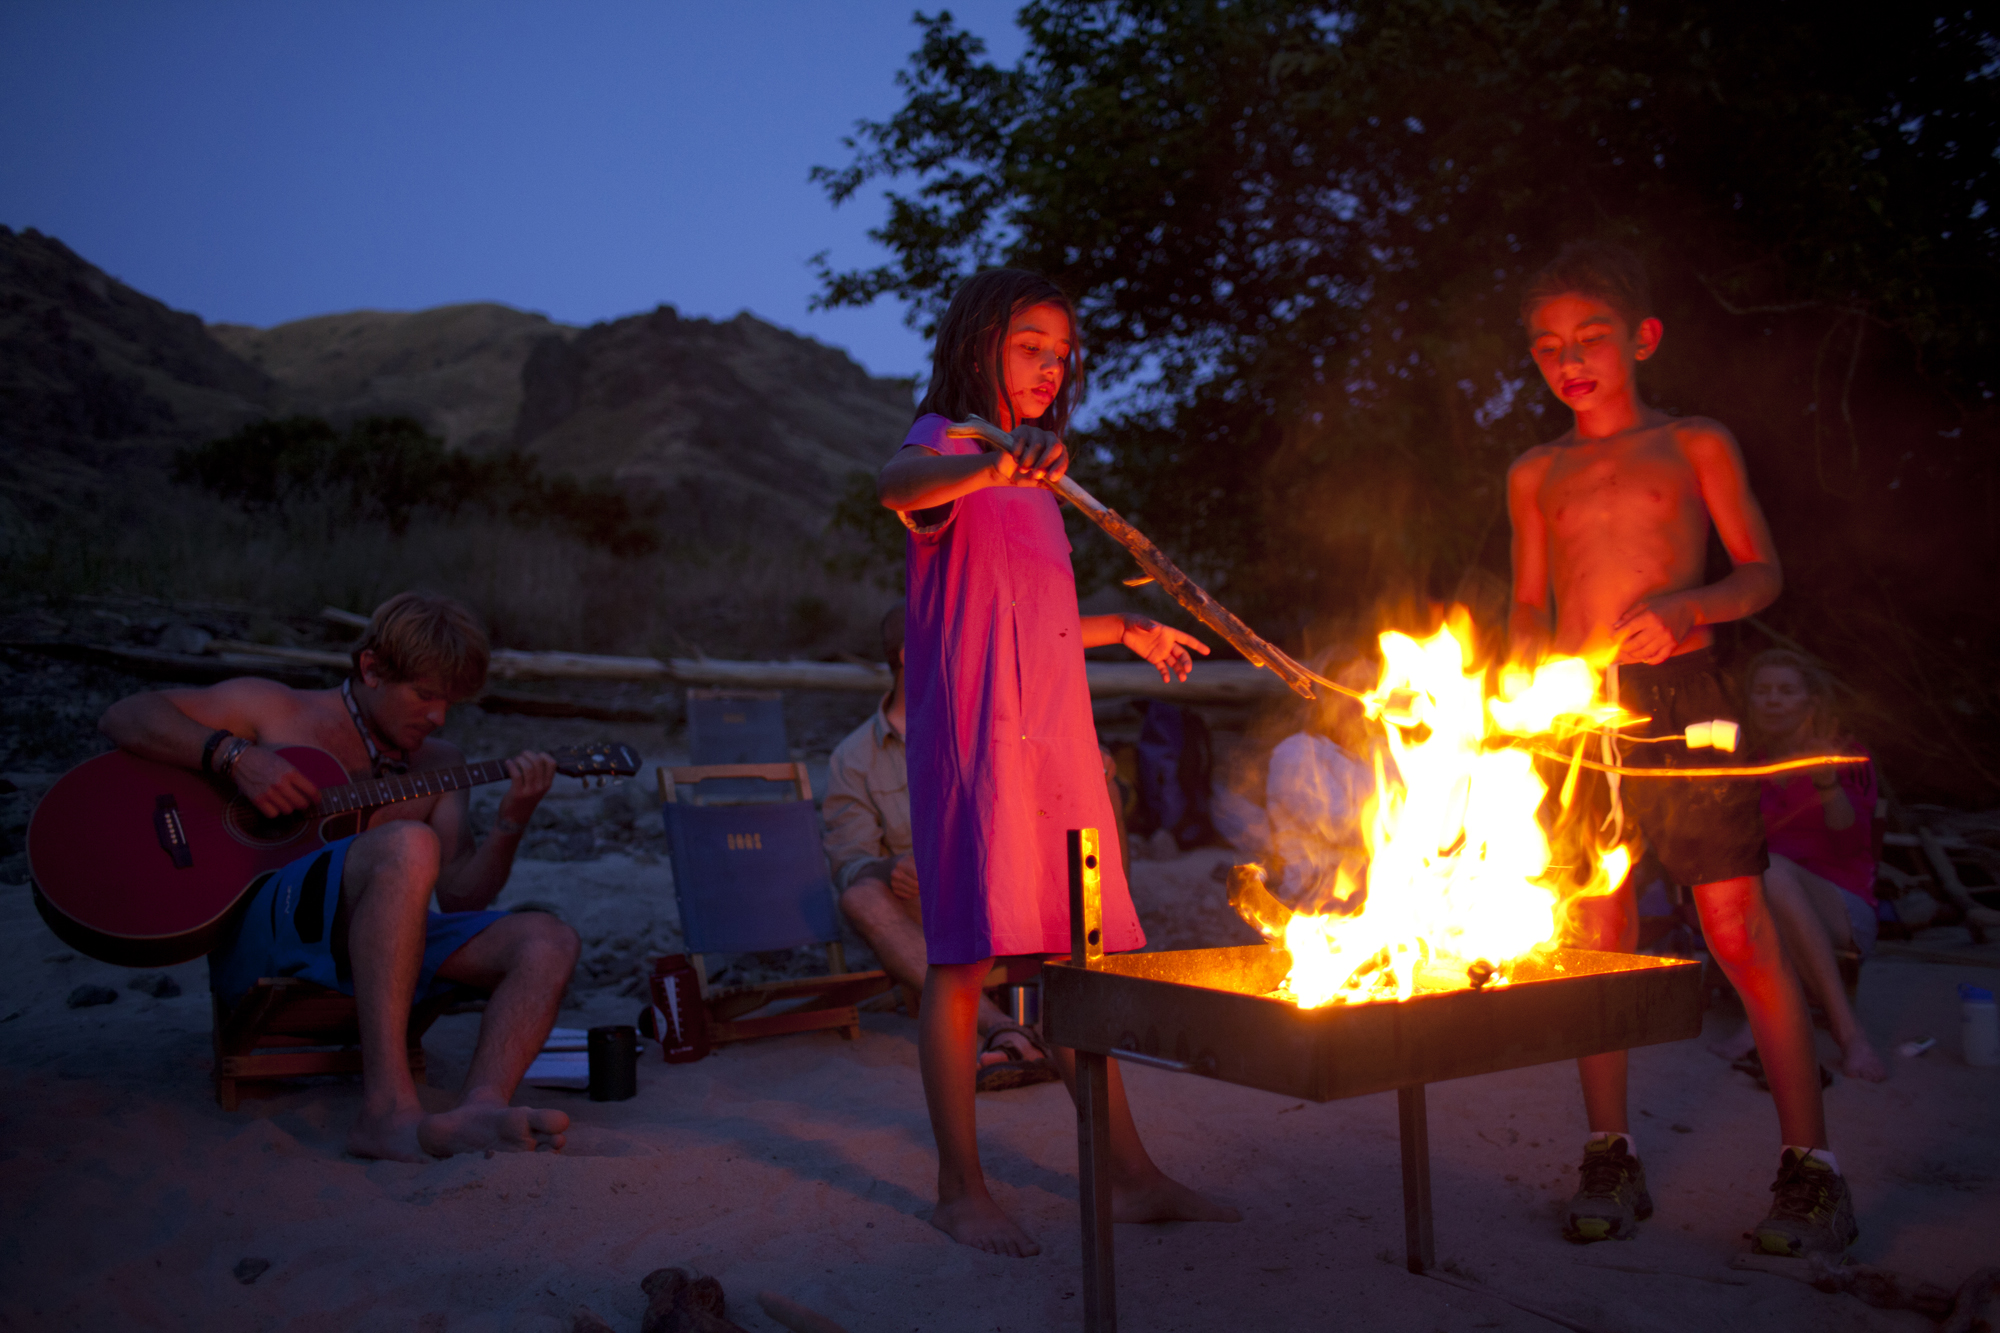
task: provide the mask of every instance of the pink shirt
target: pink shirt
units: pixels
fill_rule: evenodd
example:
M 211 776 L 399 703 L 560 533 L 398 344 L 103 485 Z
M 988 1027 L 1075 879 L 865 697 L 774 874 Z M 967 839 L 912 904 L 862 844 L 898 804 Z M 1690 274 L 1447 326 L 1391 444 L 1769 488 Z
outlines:
M 1764 778 L 1761 782 L 1761 810 L 1770 852 L 1782 855 L 1873 905 L 1876 901 L 1873 886 L 1877 871 L 1872 832 L 1877 792 L 1872 763 L 1837 767 L 1837 782 L 1855 811 L 1856 821 L 1845 830 L 1828 829 L 1821 794 L 1804 771 Z
M 1075 827 L 1100 829 L 1107 852 L 1115 851 L 1116 829 L 1091 711 L 1070 549 L 1056 497 L 1041 488 L 994 487 L 909 516 L 906 646 L 907 759 L 915 859 L 929 961 L 956 965 L 1007 955 L 1066 952 L 1070 949 L 1066 833 Z M 1102 870 L 1105 949 L 1135 950 L 1145 943 L 1126 885 L 1122 855 L 1105 855 Z M 983 452 L 978 441 L 947 439 L 945 417 L 927 414 L 915 423 L 904 445 L 951 456 Z

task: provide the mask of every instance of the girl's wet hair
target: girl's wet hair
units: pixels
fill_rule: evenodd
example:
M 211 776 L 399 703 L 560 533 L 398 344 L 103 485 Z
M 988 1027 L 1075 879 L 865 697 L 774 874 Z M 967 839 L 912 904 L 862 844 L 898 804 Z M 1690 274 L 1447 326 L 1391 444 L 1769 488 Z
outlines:
M 1603 301 L 1624 319 L 1630 332 L 1641 322 L 1654 314 L 1651 293 L 1643 262 L 1631 250 L 1610 241 L 1588 239 L 1568 241 L 1556 256 L 1530 279 L 1522 295 L 1519 314 L 1523 327 L 1529 329 L 1534 309 L 1554 298 L 1571 293 Z
M 1070 322 L 1071 340 L 1061 385 L 1053 402 L 1041 417 L 1020 424 L 1031 424 L 1061 436 L 1082 393 L 1084 377 L 1077 317 L 1070 299 L 1051 279 L 1020 269 L 992 269 L 975 274 L 957 289 L 937 330 L 929 386 L 916 411 L 917 417 L 935 413 L 959 422 L 974 414 L 991 419 L 996 414 L 1005 383 L 1002 355 L 1004 336 L 1012 319 L 1023 309 L 1049 304 L 1063 311 Z

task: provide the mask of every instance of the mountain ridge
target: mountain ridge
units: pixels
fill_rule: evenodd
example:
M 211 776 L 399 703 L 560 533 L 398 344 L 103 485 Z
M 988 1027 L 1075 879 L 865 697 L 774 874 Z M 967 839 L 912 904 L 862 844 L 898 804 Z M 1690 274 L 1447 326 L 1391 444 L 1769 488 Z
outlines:
M 612 479 L 636 495 L 662 501 L 666 522 L 698 542 L 739 541 L 751 532 L 818 531 L 851 472 L 872 471 L 896 446 L 912 417 L 912 382 L 872 376 L 841 350 L 743 313 L 724 321 L 683 317 L 670 306 L 580 328 L 495 302 L 471 302 L 406 312 L 356 309 L 263 327 L 201 321 L 111 277 L 53 237 L 0 227 L 0 442 L 10 446 L 0 469 L 0 493 L 42 514 L 85 501 L 120 473 L 163 467 L 172 449 L 213 439 L 260 418 L 298 414 L 324 417 L 339 426 L 370 415 L 412 415 L 454 448 L 483 453 L 521 448 L 551 473 Z

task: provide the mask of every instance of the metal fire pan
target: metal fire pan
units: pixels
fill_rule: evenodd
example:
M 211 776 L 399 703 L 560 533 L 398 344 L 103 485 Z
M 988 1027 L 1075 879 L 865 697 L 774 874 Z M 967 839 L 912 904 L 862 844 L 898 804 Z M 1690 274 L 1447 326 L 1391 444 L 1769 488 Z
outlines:
M 1043 969 L 1043 1024 L 1052 1044 L 1188 1072 L 1287 1096 L 1322 1102 L 1693 1037 L 1701 1030 L 1701 966 L 1691 961 L 1563 949 L 1513 965 L 1505 986 L 1419 994 L 1406 1001 L 1331 1006 L 1309 1011 L 1267 996 L 1287 975 L 1291 956 L 1279 947 L 1253 946 L 1099 957 L 1083 968 L 1072 962 L 1052 962 Z

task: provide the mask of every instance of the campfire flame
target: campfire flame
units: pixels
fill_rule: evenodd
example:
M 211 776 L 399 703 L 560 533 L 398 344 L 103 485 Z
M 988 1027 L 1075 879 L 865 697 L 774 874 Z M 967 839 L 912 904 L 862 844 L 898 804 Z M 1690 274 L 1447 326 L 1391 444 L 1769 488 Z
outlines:
M 1548 791 L 1528 752 L 1511 742 L 1532 738 L 1580 754 L 1601 727 L 1635 720 L 1603 697 L 1603 671 L 1580 658 L 1566 657 L 1498 672 L 1498 689 L 1489 693 L 1485 666 L 1474 662 L 1476 640 L 1468 612 L 1455 606 L 1441 630 L 1422 641 L 1394 631 L 1381 634 L 1383 673 L 1364 704 L 1385 726 L 1389 764 L 1376 754 L 1374 798 L 1361 819 L 1368 860 L 1360 883 L 1343 864 L 1334 898 L 1362 905 L 1351 914 L 1297 913 L 1286 924 L 1282 938 L 1293 965 L 1281 994 L 1306 1007 L 1409 997 L 1419 990 L 1467 986 L 1469 967 L 1484 962 L 1495 974 L 1484 984 L 1505 984 L 1506 964 L 1557 942 L 1563 909 L 1579 898 L 1610 893 L 1620 887 L 1632 860 L 1626 846 L 1585 850 L 1591 862 L 1587 878 L 1574 866 L 1552 866 L 1548 837 L 1536 814 Z

